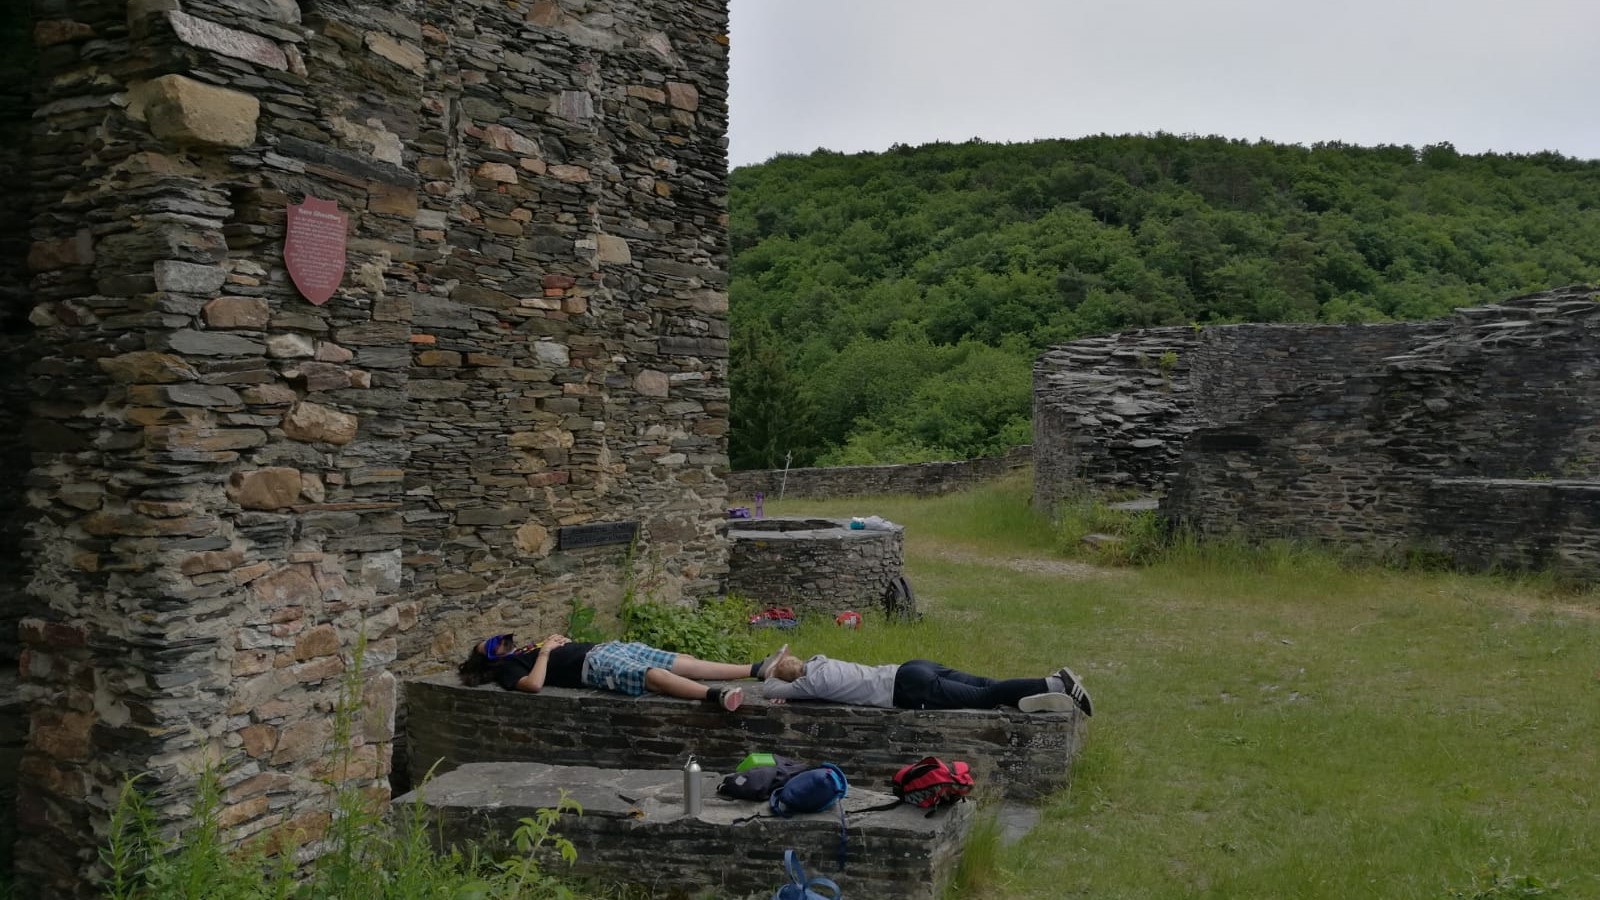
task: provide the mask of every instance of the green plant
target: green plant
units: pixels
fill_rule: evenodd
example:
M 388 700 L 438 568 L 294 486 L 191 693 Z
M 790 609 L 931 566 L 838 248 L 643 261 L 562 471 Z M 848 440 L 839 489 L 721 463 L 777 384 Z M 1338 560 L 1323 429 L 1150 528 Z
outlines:
M 597 612 L 594 606 L 583 602 L 580 597 L 574 596 L 571 600 L 564 634 L 575 642 L 592 643 L 604 641 L 608 636 L 595 622 Z
M 748 627 L 748 618 L 753 606 L 746 600 L 735 595 L 717 599 L 703 601 L 696 607 L 680 606 L 646 600 L 625 600 L 622 612 L 623 640 L 637 641 L 665 650 L 686 654 L 708 660 L 741 660 L 756 656 L 757 642 Z
M 1158 358 L 1158 368 L 1164 377 L 1170 378 L 1176 367 L 1179 359 L 1178 354 L 1174 351 L 1166 351 Z
M 260 839 L 235 848 L 229 841 L 220 819 L 223 793 L 218 772 L 210 766 L 200 773 L 187 826 L 168 838 L 139 785 L 142 775 L 125 779 L 100 856 L 108 872 L 102 887 L 109 900 L 341 900 L 358 897 L 380 900 L 569 900 L 583 895 L 542 867 L 550 854 L 570 864 L 577 858 L 574 846 L 552 830 L 563 814 L 581 814 L 581 808 L 564 794 L 557 806 L 521 820 L 511 839 L 514 856 L 492 863 L 481 848 L 435 850 L 428 811 L 421 799 L 388 817 L 350 778 L 356 754 L 355 725 L 359 720 L 365 640 L 358 640 L 333 713 L 332 765 L 327 782 L 333 793 L 333 816 L 319 854 L 305 871 L 297 871 L 295 848 Z

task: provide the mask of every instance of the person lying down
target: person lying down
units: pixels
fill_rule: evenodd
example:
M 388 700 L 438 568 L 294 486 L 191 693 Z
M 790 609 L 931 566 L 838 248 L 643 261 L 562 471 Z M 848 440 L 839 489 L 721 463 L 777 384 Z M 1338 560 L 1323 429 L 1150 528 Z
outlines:
M 816 700 L 857 705 L 918 710 L 983 709 L 1014 706 L 1025 712 L 1065 711 L 1076 707 L 1086 716 L 1093 715 L 1090 694 L 1071 670 L 1065 667 L 1046 677 L 998 680 L 963 672 L 928 660 L 916 659 L 900 664 L 869 666 L 816 655 L 803 662 L 781 651 L 761 692 L 771 701 Z

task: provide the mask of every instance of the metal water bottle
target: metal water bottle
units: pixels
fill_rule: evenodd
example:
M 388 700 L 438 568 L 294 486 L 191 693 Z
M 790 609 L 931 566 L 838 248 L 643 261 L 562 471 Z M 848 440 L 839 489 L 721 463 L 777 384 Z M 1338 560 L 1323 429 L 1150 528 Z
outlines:
M 696 817 L 700 815 L 702 807 L 702 769 L 694 756 L 690 755 L 683 769 L 684 777 L 684 816 Z

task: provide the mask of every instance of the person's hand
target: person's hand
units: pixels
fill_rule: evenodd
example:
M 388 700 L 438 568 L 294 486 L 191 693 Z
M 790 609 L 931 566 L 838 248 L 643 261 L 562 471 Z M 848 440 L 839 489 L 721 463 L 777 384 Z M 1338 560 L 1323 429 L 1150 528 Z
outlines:
M 543 643 L 544 649 L 552 651 L 571 642 L 566 636 L 557 633 L 553 633 L 547 637 Z

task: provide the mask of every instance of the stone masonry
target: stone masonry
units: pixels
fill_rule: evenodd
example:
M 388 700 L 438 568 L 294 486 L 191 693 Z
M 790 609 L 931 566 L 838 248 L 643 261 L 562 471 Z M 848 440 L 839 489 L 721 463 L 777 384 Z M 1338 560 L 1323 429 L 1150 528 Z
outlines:
M 702 774 L 702 811 L 694 818 L 683 815 L 683 776 L 679 770 L 602 769 L 522 763 L 485 763 L 461 767 L 394 801 L 400 815 L 417 803 L 440 821 L 439 841 L 446 845 L 504 846 L 521 819 L 555 807 L 564 798 L 580 805 L 581 813 L 563 814 L 554 829 L 576 846 L 575 874 L 648 887 L 652 896 L 698 896 L 770 898 L 773 885 L 783 880 L 783 851 L 795 848 L 809 875 L 827 874 L 846 895 L 881 900 L 936 900 L 954 877 L 965 838 L 976 816 L 972 804 L 957 804 L 930 818 L 917 808 L 894 804 L 893 796 L 852 783 L 844 801 L 846 868 L 838 871 L 841 822 L 837 809 L 783 818 L 770 813 L 761 802 L 721 799 L 714 790 L 721 777 L 712 771 Z
M 1585 580 L 1600 576 L 1600 382 L 1600 290 L 1579 287 L 1456 312 L 1431 339 L 1331 386 L 1310 385 L 1233 422 L 1198 430 L 1190 440 L 1163 511 L 1170 518 L 1207 534 L 1240 533 L 1257 538 L 1282 537 L 1356 545 L 1380 554 L 1420 553 L 1469 567 L 1548 568 Z
M 399 677 L 450 659 L 483 630 L 557 624 L 574 596 L 604 606 L 620 599 L 624 547 L 557 550 L 561 527 L 619 520 L 639 522 L 642 550 L 663 561 L 662 595 L 687 598 L 715 590 L 727 568 L 719 529 L 726 434 L 725 196 L 726 12 L 723 0 L 31 0 L 33 56 L 9 54 L 0 88 L 0 176 L 7 208 L 29 212 L 0 226 L 0 286 L 7 364 L 27 375 L 5 380 L 6 495 L 26 498 L 34 524 L 0 531 L 12 577 L 0 591 L 0 665 L 16 660 L 27 741 L 19 766 L 21 896 L 87 896 L 115 791 L 126 773 L 147 772 L 153 807 L 163 822 L 182 817 L 196 773 L 210 763 L 225 773 L 228 834 L 316 842 L 329 820 L 329 780 L 387 799 Z M 349 219 L 344 285 L 324 307 L 299 298 L 282 265 L 286 207 L 310 196 L 335 201 Z M 365 709 L 349 745 L 333 753 L 330 710 L 356 673 Z
M 1149 329 L 1078 341 L 1051 349 L 1039 358 L 1034 367 L 1034 503 L 1043 510 L 1088 489 L 1163 494 L 1195 429 L 1235 420 L 1308 383 L 1331 383 L 1402 350 L 1439 329 L 1435 322 L 1390 325 L 1347 326 L 1248 325 Z
M 849 529 L 849 520 L 778 517 L 729 521 L 729 537 L 732 542 L 727 592 L 748 597 L 759 607 L 791 606 L 797 615 L 820 615 L 832 618 L 844 610 L 881 611 L 888 616 L 914 618 L 919 611 L 890 590 L 893 580 L 903 573 L 904 528 L 895 524 L 883 529 Z
M 862 787 L 884 789 L 895 770 L 930 754 L 971 764 L 981 792 L 1029 802 L 1045 797 L 1069 783 L 1071 763 L 1081 745 L 1086 720 L 1077 712 L 1026 714 L 1013 709 L 928 711 L 871 708 L 809 701 L 772 706 L 762 701 L 759 683 L 742 682 L 746 704 L 733 716 L 705 704 L 651 694 L 635 697 L 601 691 L 547 688 L 537 694 L 504 691 L 497 686 L 463 687 L 450 675 L 406 681 L 404 698 L 413 720 L 407 735 L 414 784 L 436 766 L 438 772 L 477 762 L 535 762 L 615 768 L 678 768 L 692 752 L 709 769 L 731 771 L 748 752 L 778 752 L 807 762 L 835 761 Z

